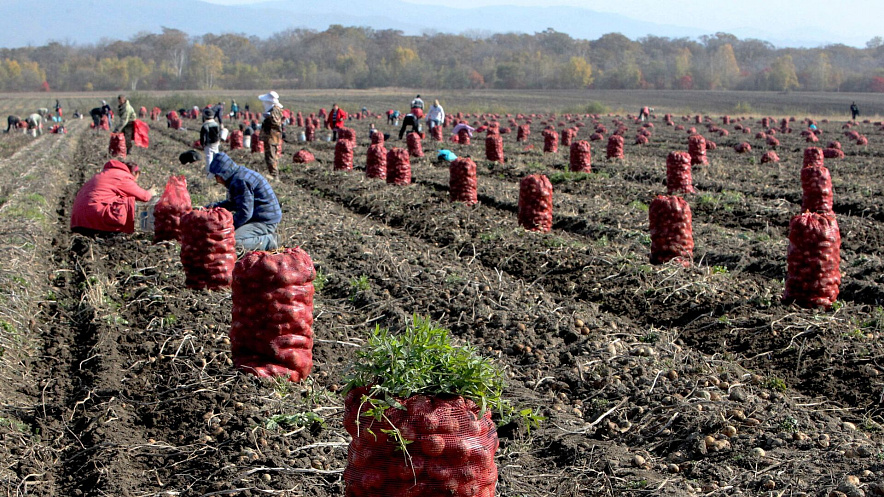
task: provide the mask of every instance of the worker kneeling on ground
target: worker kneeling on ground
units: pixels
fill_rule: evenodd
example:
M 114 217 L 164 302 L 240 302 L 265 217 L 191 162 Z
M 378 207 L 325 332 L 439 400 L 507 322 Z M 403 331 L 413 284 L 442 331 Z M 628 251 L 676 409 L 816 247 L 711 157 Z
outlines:
M 220 152 L 215 155 L 209 167 L 210 173 L 214 175 L 217 182 L 227 188 L 227 200 L 214 203 L 208 207 L 222 207 L 232 212 L 237 247 L 243 250 L 276 250 L 278 246 L 276 234 L 276 228 L 281 219 L 281 208 L 277 198 L 269 182 L 260 174 L 243 166 L 237 165 L 227 154 Z
M 105 164 L 102 171 L 96 174 L 81 187 L 73 203 L 70 227 L 73 232 L 94 236 L 105 233 L 134 233 L 135 207 L 135 199 L 146 202 L 156 195 L 156 189 L 152 187 L 146 190 L 136 184 L 140 174 L 138 165 L 132 162 L 123 162 L 112 160 Z

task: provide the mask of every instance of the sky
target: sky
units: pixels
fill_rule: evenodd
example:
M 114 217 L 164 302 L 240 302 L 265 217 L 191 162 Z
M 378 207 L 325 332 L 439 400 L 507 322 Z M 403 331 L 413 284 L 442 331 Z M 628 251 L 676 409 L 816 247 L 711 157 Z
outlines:
M 864 46 L 865 42 L 876 36 L 884 36 L 884 24 L 880 23 L 884 16 L 884 0 L 721 0 L 717 1 L 701 0 L 631 0 L 627 2 L 604 0 L 402 0 L 409 3 L 463 8 L 480 7 L 494 5 L 521 5 L 525 6 L 552 5 L 565 5 L 618 14 L 644 21 L 680 26 L 711 32 L 741 30 L 782 33 L 784 38 L 801 35 L 802 38 L 812 38 L 815 32 L 830 39 L 837 39 L 856 46 Z M 206 0 L 215 3 L 231 5 L 249 3 L 259 3 L 267 0 Z M 685 36 L 692 37 L 688 31 Z

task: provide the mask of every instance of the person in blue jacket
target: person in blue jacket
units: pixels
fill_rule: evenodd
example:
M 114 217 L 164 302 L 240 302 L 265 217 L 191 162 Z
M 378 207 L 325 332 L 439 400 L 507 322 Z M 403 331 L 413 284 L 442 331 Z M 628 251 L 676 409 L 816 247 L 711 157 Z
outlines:
M 215 175 L 216 181 L 227 188 L 227 198 L 223 201 L 213 203 L 208 207 L 222 207 L 232 212 L 235 231 L 235 237 L 238 248 L 248 251 L 261 250 L 274 250 L 278 248 L 276 230 L 282 216 L 280 204 L 270 184 L 264 176 L 252 170 L 237 164 L 225 153 L 219 152 L 214 157 L 209 167 L 210 173 Z

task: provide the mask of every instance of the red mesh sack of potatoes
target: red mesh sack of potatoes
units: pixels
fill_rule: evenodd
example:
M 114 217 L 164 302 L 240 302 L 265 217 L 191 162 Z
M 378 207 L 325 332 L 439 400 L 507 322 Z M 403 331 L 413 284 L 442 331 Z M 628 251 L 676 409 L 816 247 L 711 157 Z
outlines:
M 524 177 L 520 182 L 518 209 L 518 223 L 526 229 L 547 232 L 552 229 L 553 207 L 553 189 L 550 180 L 544 175 L 535 174 Z
M 370 178 L 385 179 L 387 175 L 387 151 L 382 142 L 368 146 L 366 160 L 366 176 Z
M 127 154 L 127 150 L 125 136 L 123 133 L 112 133 L 110 136 L 108 151 L 111 157 L 126 158 Z
M 589 173 L 592 171 L 591 166 L 591 146 L 589 142 L 582 140 L 573 142 L 570 146 L 569 155 L 569 170 L 575 172 L 580 172 Z
M 413 396 L 406 399 L 396 399 L 405 409 L 389 408 L 381 421 L 365 413 L 372 405 L 365 400 L 370 390 L 361 386 L 350 391 L 345 399 L 344 426 L 352 438 L 348 450 L 348 463 L 343 475 L 346 486 L 345 497 L 422 497 L 439 496 L 462 497 L 494 497 L 498 473 L 493 457 L 500 445 L 490 411 L 482 412 L 474 402 L 459 396 Z M 396 431 L 408 442 L 408 457 L 401 449 L 400 445 L 387 434 Z
M 691 165 L 698 165 L 707 164 L 708 162 L 706 155 L 706 140 L 702 135 L 694 134 L 689 137 L 688 142 L 688 151 L 691 157 Z
M 354 141 L 344 139 L 340 139 L 335 144 L 333 170 L 350 171 L 353 169 L 353 155 Z
M 486 160 L 493 162 L 504 163 L 505 157 L 504 159 L 503 142 L 502 138 L 499 134 L 489 131 L 485 139 L 485 150 Z
M 260 134 L 256 133 L 252 137 L 250 145 L 251 145 L 251 153 L 264 153 L 265 149 L 264 142 Z
M 430 135 L 433 140 L 437 142 L 443 141 L 443 133 L 442 126 L 437 126 L 430 127 Z
M 527 141 L 528 137 L 531 133 L 529 124 L 518 125 L 517 132 L 517 142 Z
M 842 146 L 840 142 L 836 140 L 828 143 L 827 148 L 841 150 Z
M 572 142 L 576 135 L 577 131 L 572 128 L 567 128 L 562 130 L 561 135 L 561 145 L 564 147 L 570 147 Z
M 457 134 L 455 143 L 466 146 L 470 145 L 471 139 L 468 129 L 460 129 Z
M 315 127 L 310 122 L 306 122 L 308 123 L 304 127 L 305 141 L 310 142 L 315 141 Z
M 639 145 L 643 145 L 648 143 L 649 141 L 648 137 L 640 134 L 636 136 L 634 144 Z
M 154 243 L 169 240 L 180 240 L 180 219 L 182 215 L 192 210 L 191 198 L 187 189 L 186 176 L 171 176 L 168 180 L 163 193 L 154 208 Z
M 801 169 L 801 181 L 803 193 L 802 204 L 802 212 L 806 211 L 824 213 L 832 212 L 833 200 L 833 191 L 831 178 L 829 170 L 824 166 L 808 166 Z
M 388 184 L 401 185 L 407 185 L 411 183 L 411 171 L 409 155 L 407 149 L 397 148 L 394 147 L 387 152 L 387 170 L 386 181 Z
M 817 143 L 819 140 L 816 134 L 809 134 L 806 138 L 806 142 L 809 143 Z
M 384 145 L 385 141 L 384 134 L 380 132 L 376 132 L 372 134 L 371 133 L 370 140 L 371 144 L 377 144 Z
M 597 133 L 592 133 L 589 138 L 590 141 L 600 141 L 604 139 L 604 135 L 596 132 Z
M 816 147 L 809 147 L 804 150 L 803 167 L 816 166 L 820 166 L 820 167 L 824 165 L 824 158 L 823 149 Z
M 314 287 L 312 283 L 316 275 L 312 260 L 306 252 L 299 248 L 288 248 L 278 253 L 256 251 L 250 252 L 237 262 L 233 270 L 232 289 L 232 316 L 229 334 L 232 360 L 237 367 L 260 377 L 284 377 L 293 382 L 301 381 L 309 375 L 312 365 L 313 329 L 313 307 Z
M 147 148 L 149 147 L 149 126 L 142 121 L 136 119 L 133 122 L 133 144 L 138 147 Z
M 761 160 L 762 165 L 763 164 L 772 162 L 776 163 L 780 161 L 780 159 L 777 154 L 773 151 L 767 151 L 762 155 Z
M 655 264 L 662 264 L 674 259 L 687 267 L 691 264 L 694 245 L 692 234 L 692 217 L 689 205 L 683 198 L 675 196 L 657 196 L 651 203 L 649 207 L 649 227 L 651 243 L 650 263 Z
M 844 158 L 845 156 L 844 152 L 838 148 L 827 148 L 823 150 L 823 154 L 826 159 L 833 159 Z
M 769 147 L 774 148 L 776 148 L 780 143 L 779 141 L 776 137 L 772 136 L 767 136 L 766 139 L 766 143 Z
M 296 126 L 299 127 L 303 127 L 304 125 L 304 120 L 303 115 L 301 111 L 298 111 L 296 115 Z
M 450 176 L 449 185 L 450 201 L 464 202 L 470 205 L 477 203 L 477 173 L 476 164 L 469 157 L 463 157 L 452 161 L 449 167 Z
M 742 154 L 742 153 L 746 153 L 751 152 L 751 146 L 752 145 L 747 142 L 742 142 L 735 145 L 734 144 L 734 148 L 735 152 Z
M 863 146 L 868 145 L 868 140 L 866 136 L 862 135 L 861 135 L 857 137 L 856 141 L 856 145 Z
M 689 153 L 681 151 L 674 151 L 669 153 L 666 160 L 667 190 L 667 194 L 680 193 L 695 193 L 692 183 L 691 158 Z
M 422 145 L 421 136 L 417 133 L 408 133 L 407 137 L 407 149 L 410 156 L 418 158 L 424 156 Z
M 301 149 L 293 155 L 293 162 L 299 164 L 304 164 L 309 163 L 315 161 L 315 157 L 313 153 L 305 149 Z
M 717 144 L 714 142 L 710 140 L 706 140 L 706 149 L 707 151 L 711 150 L 715 150 L 717 148 Z
M 544 139 L 543 152 L 546 153 L 557 153 L 558 149 L 559 135 L 557 131 L 553 129 L 543 129 L 542 134 Z
M 185 275 L 185 283 L 188 288 L 203 289 L 218 289 L 230 286 L 233 269 L 236 259 L 233 217 L 231 212 L 223 208 L 214 208 L 193 210 L 182 215 L 180 221 L 181 260 Z
M 624 158 L 623 145 L 624 147 L 624 140 L 622 136 L 618 135 L 612 135 L 608 140 L 606 154 L 608 159 L 615 158 L 620 159 Z
M 355 134 L 354 130 L 349 128 L 344 127 L 338 129 L 337 132 L 338 141 L 343 140 L 347 140 L 351 141 L 355 143 Z
M 228 143 L 230 150 L 237 150 L 243 148 L 243 143 L 244 139 L 243 132 L 239 130 L 235 130 L 230 133 L 228 139 Z
M 787 258 L 787 273 L 783 300 L 788 303 L 794 302 L 803 307 L 829 307 L 836 301 L 841 281 L 840 266 L 840 249 L 841 241 L 840 232 L 834 215 L 808 212 L 793 217 L 790 223 L 789 242 Z

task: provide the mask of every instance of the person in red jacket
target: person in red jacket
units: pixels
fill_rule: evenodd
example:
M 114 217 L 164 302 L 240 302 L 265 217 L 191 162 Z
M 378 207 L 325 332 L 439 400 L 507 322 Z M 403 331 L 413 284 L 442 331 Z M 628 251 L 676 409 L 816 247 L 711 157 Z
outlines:
M 327 125 L 333 132 L 333 141 L 337 141 L 338 130 L 344 127 L 348 114 L 335 103 L 332 107 L 327 118 Z
M 70 226 L 73 232 L 89 235 L 105 233 L 134 233 L 135 199 L 146 202 L 156 195 L 156 188 L 152 187 L 146 190 L 138 186 L 137 180 L 140 175 L 138 164 L 130 162 L 125 163 L 113 159 L 105 164 L 102 171 L 96 174 L 81 187 L 73 203 Z

